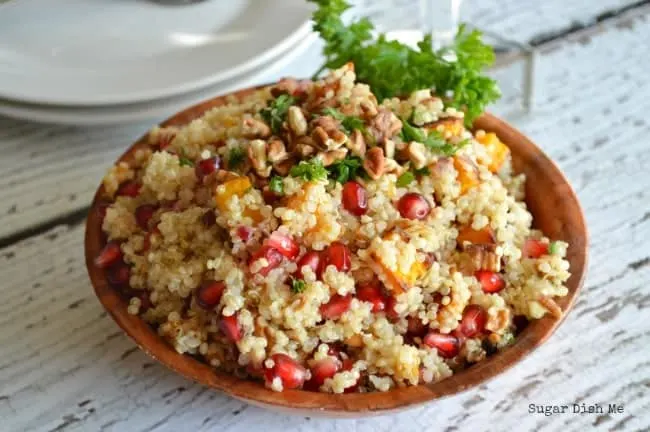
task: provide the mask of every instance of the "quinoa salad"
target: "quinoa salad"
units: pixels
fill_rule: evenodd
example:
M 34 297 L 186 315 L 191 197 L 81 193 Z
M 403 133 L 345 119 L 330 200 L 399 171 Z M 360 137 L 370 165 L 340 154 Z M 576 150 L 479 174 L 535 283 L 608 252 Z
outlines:
M 236 376 L 260 381 L 272 390 L 297 389 L 335 393 L 370 392 L 439 381 L 511 345 L 527 322 L 546 316 L 562 317 L 556 300 L 568 293 L 565 283 L 570 276 L 566 242 L 553 241 L 531 227 L 533 219 L 524 202 L 525 176 L 512 172 L 510 149 L 493 132 L 468 129 L 463 114 L 427 89 L 379 103 L 367 84 L 357 83 L 353 64 L 348 64 L 315 81 L 287 79 L 229 100 L 182 127 L 155 127 L 148 133 L 148 148 L 139 148 L 130 160 L 113 165 L 103 180 L 101 209 L 106 243 L 94 263 L 105 271 L 108 282 L 127 297 L 129 313 L 143 318 L 176 350 Z

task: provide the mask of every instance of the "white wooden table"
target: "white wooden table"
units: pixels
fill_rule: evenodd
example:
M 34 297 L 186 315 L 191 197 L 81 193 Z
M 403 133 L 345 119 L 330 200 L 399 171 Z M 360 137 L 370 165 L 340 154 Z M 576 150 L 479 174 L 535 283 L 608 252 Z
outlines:
M 0 431 L 204 431 L 311 430 L 324 431 L 558 431 L 633 431 L 650 429 L 650 123 L 650 8 L 647 1 L 621 0 L 469 0 L 466 17 L 479 26 L 504 33 L 520 41 L 541 41 L 542 54 L 538 71 L 538 106 L 533 116 L 515 113 L 519 100 L 517 63 L 494 71 L 503 84 L 505 96 L 495 109 L 527 133 L 555 160 L 573 184 L 583 205 L 591 235 L 590 266 L 586 284 L 576 306 L 558 332 L 543 346 L 510 371 L 475 390 L 396 415 L 357 420 L 333 420 L 279 415 L 246 405 L 181 378 L 148 358 L 117 328 L 94 297 L 84 267 L 82 242 L 84 217 L 92 193 L 111 161 L 150 126 L 145 124 L 108 128 L 49 127 L 0 117 Z M 290 66 L 286 73 L 305 76 L 317 66 L 316 50 Z M 568 413 L 547 416 L 529 413 L 529 405 L 569 405 Z M 604 413 L 573 414 L 573 404 L 602 405 Z M 624 407 L 622 413 L 608 413 L 608 403 Z M 576 22 L 588 27 L 576 34 Z M 607 14 L 620 7 L 629 10 Z

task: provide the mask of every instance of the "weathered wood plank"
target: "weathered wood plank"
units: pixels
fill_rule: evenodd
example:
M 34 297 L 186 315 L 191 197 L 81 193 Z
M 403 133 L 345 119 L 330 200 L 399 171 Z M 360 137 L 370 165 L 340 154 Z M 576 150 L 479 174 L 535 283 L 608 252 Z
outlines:
M 558 163 L 574 185 L 586 213 L 592 241 L 588 280 L 574 310 L 551 340 L 510 371 L 478 389 L 401 414 L 361 420 L 328 420 L 278 415 L 250 407 L 181 379 L 144 356 L 103 313 L 87 281 L 83 260 L 82 225 L 64 226 L 0 250 L 0 290 L 3 300 L 0 309 L 0 409 L 2 428 L 13 431 L 86 430 L 225 430 L 280 430 L 357 431 L 468 430 L 604 431 L 647 430 L 650 425 L 650 362 L 647 357 L 650 329 L 646 316 L 650 303 L 650 242 L 650 179 L 646 168 L 650 163 L 647 140 L 650 128 L 643 115 L 649 109 L 650 59 L 644 55 L 650 34 L 648 17 L 640 17 L 628 28 L 617 28 L 581 43 L 568 44 L 544 55 L 538 72 L 541 85 L 537 112 L 532 117 L 520 116 L 516 123 L 545 149 Z M 528 404 L 561 405 L 622 403 L 623 414 L 529 414 Z M 495 111 L 511 114 L 518 101 L 516 88 L 511 88 Z M 515 66 L 497 72 L 502 82 L 515 82 Z M 3 169 L 11 164 L 2 159 Z

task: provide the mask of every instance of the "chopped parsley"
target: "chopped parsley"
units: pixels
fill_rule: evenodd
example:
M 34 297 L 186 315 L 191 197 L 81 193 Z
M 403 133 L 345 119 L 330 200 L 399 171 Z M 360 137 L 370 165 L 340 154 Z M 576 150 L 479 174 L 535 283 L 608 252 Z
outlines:
M 245 157 L 243 149 L 235 147 L 230 149 L 228 156 L 228 168 L 232 170 L 238 167 L 243 162 Z
M 446 156 L 452 156 L 461 148 L 470 143 L 469 139 L 464 140 L 455 145 L 447 142 L 439 132 L 434 130 L 427 133 L 423 128 L 419 128 L 413 125 L 408 120 L 402 120 L 402 128 L 400 135 L 403 141 L 408 142 L 415 141 L 424 144 L 425 147 L 436 153 Z
M 361 132 L 365 132 L 365 126 L 364 122 L 361 118 L 353 116 L 347 116 L 345 115 L 335 108 L 327 107 L 322 110 L 324 115 L 328 115 L 332 117 L 341 122 L 341 125 L 345 131 L 349 134 L 356 129 L 360 130 Z
M 346 25 L 340 16 L 351 7 L 346 0 L 308 0 L 318 6 L 313 15 L 314 28 L 325 42 L 324 50 L 325 62 L 316 75 L 325 69 L 337 69 L 349 62 L 353 62 L 358 80 L 369 85 L 379 102 L 391 97 L 409 94 L 416 90 L 431 88 L 442 97 L 449 97 L 446 104 L 465 111 L 465 119 L 468 126 L 485 110 L 486 106 L 500 98 L 500 92 L 496 82 L 482 72 L 495 61 L 494 50 L 481 40 L 481 34 L 478 30 L 468 31 L 464 24 L 459 27 L 453 43 L 449 46 L 438 50 L 433 49 L 431 35 L 426 35 L 418 44 L 417 50 L 396 41 L 388 41 L 385 34 L 380 33 L 375 38 L 375 29 L 367 17 Z
M 548 247 L 548 253 L 551 255 L 555 255 L 559 254 L 559 247 L 558 242 L 553 241 L 552 243 L 551 241 Z
M 180 166 L 187 166 L 192 167 L 194 166 L 194 162 L 189 159 L 189 158 L 183 156 L 179 158 L 179 162 Z
M 428 167 L 424 167 L 419 169 L 415 169 L 412 171 L 407 171 L 398 177 L 396 184 L 399 187 L 404 187 L 408 185 L 414 181 L 417 177 L 430 175 L 430 171 Z
M 294 177 L 299 177 L 305 179 L 303 180 L 312 181 L 326 179 L 328 175 L 327 169 L 323 166 L 322 161 L 316 158 L 313 158 L 308 161 L 302 161 L 297 165 L 293 166 L 290 171 L 290 175 Z
M 284 188 L 282 177 L 278 176 L 273 176 L 270 181 L 269 186 L 270 190 L 276 194 L 277 195 L 283 195 L 284 193 L 283 186 Z
M 291 284 L 291 291 L 294 293 L 302 293 L 306 288 L 306 283 L 304 280 L 300 279 L 292 279 Z
M 415 179 L 415 175 L 412 171 L 407 171 L 400 175 L 397 180 L 395 184 L 399 187 L 404 187 L 408 185 L 414 181 Z
M 340 183 L 344 183 L 357 177 L 363 172 L 361 158 L 354 156 L 348 156 L 342 160 L 335 162 L 328 167 L 327 168 L 330 178 Z M 362 172 L 359 172 L 360 168 Z
M 274 134 L 277 134 L 281 131 L 282 125 L 285 119 L 289 108 L 295 103 L 295 99 L 287 94 L 283 94 L 274 99 L 268 106 L 260 111 L 260 114 L 265 121 L 271 128 Z

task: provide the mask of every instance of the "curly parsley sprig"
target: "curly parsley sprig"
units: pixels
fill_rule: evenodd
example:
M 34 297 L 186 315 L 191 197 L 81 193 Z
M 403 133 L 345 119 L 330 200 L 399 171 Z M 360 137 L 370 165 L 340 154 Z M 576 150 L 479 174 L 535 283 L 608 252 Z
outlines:
M 442 97 L 449 98 L 447 104 L 465 112 L 465 121 L 468 126 L 484 111 L 486 106 L 501 96 L 496 82 L 483 74 L 483 70 L 494 62 L 494 51 L 481 40 L 481 33 L 476 30 L 470 31 L 464 26 L 460 26 L 452 45 L 439 50 L 433 50 L 431 36 L 427 34 L 418 45 L 418 49 L 413 49 L 396 41 L 388 41 L 383 33 L 374 39 L 372 33 L 374 27 L 366 17 L 346 26 L 343 22 L 340 15 L 351 7 L 346 0 L 307 0 L 318 5 L 318 9 L 313 13 L 314 28 L 325 42 L 324 53 L 326 61 L 317 74 L 326 68 L 335 69 L 353 61 L 358 80 L 368 84 L 379 101 L 394 96 L 406 95 L 418 89 L 431 88 Z

